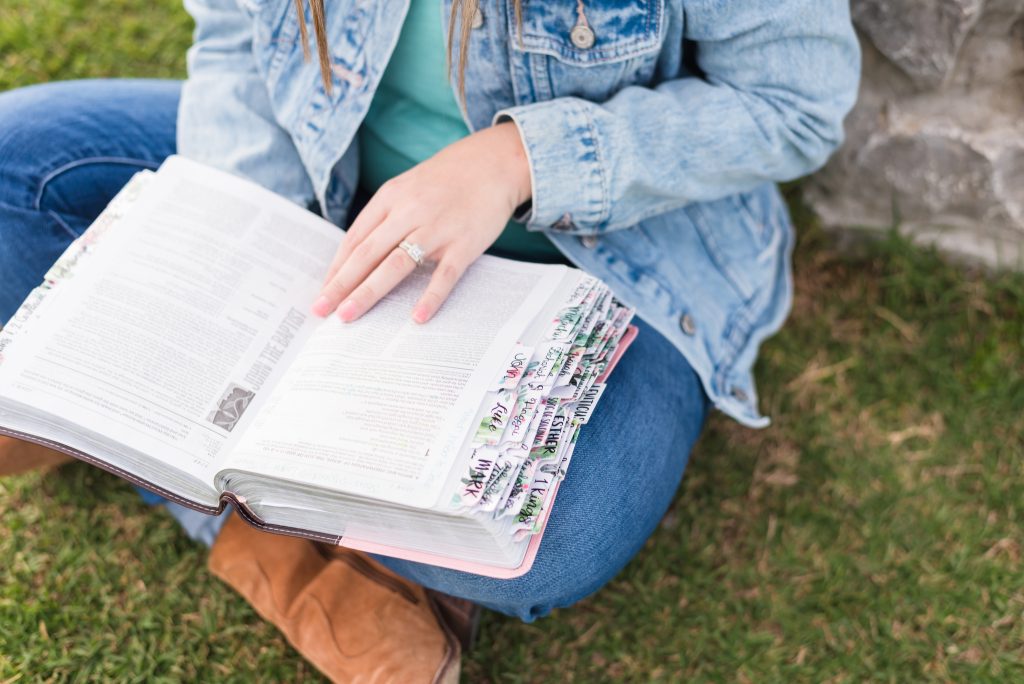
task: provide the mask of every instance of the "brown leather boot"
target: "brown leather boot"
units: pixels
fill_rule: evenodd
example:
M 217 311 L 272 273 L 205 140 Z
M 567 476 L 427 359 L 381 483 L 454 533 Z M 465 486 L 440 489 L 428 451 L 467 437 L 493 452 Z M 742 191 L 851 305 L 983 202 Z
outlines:
M 459 641 L 463 653 L 468 654 L 475 646 L 483 610 L 480 606 L 466 599 L 456 597 L 433 590 L 428 589 L 427 594 L 436 604 L 439 612 L 446 625 Z
M 56 466 L 75 459 L 66 454 L 31 443 L 0 435 L 0 476 L 14 475 L 36 469 Z
M 258 531 L 233 514 L 220 532 L 209 557 L 209 569 L 248 600 L 260 615 L 277 626 L 298 652 L 333 681 L 364 684 L 400 683 L 456 684 L 460 670 L 460 650 L 458 642 L 440 620 L 424 589 L 390 572 L 364 554 L 345 549 L 332 549 L 330 556 L 321 551 L 315 542 Z
M 426 595 L 433 604 L 441 621 L 459 642 L 463 654 L 469 653 L 474 646 L 479 630 L 482 608 L 473 602 L 430 589 L 425 589 Z M 329 558 L 341 557 L 342 559 L 351 557 L 352 551 L 343 547 L 324 544 L 316 544 L 322 553 Z

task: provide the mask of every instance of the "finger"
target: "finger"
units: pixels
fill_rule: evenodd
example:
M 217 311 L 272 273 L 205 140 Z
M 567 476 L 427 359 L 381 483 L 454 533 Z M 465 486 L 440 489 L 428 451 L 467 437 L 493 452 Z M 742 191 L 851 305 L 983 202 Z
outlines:
M 395 247 L 369 275 L 344 301 L 338 309 L 337 315 L 344 322 L 351 322 L 359 318 L 410 274 L 418 265 L 405 250 Z
M 413 309 L 412 318 L 418 323 L 424 323 L 430 320 L 440 308 L 464 273 L 469 264 L 470 260 L 464 260 L 457 257 L 450 257 L 442 260 L 435 269 L 427 288 Z
M 372 231 L 370 235 L 356 246 L 329 282 L 324 285 L 313 307 L 313 311 L 319 315 L 326 315 L 337 308 L 344 298 L 348 296 L 354 288 L 366 278 L 410 230 L 408 226 L 390 217 Z
M 380 201 L 375 202 L 376 195 L 363 209 L 346 231 L 343 239 L 328 270 L 323 284 L 328 283 L 336 274 L 355 248 L 371 234 L 376 227 L 386 220 L 388 213 L 387 204 Z

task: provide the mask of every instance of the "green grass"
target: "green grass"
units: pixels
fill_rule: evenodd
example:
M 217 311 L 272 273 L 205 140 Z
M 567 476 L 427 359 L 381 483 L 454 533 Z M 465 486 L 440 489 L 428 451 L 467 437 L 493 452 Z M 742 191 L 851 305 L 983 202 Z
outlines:
M 184 54 L 190 42 L 191 20 L 181 8 L 181 0 L 4 0 L 0 5 L 0 90 L 46 81 L 90 77 L 182 77 L 184 73 Z
M 968 274 L 894 238 L 845 257 L 833 251 L 810 217 L 798 210 L 797 301 L 788 328 L 765 347 L 759 370 L 764 409 L 776 418 L 771 429 L 750 432 L 716 416 L 699 446 L 673 509 L 635 562 L 598 596 L 532 625 L 486 615 L 479 648 L 464 661 L 466 681 L 663 681 L 814 682 L 1021 681 L 1024 677 L 1024 578 L 1021 566 L 1024 436 L 1024 276 Z M 204 550 L 185 540 L 167 517 L 143 506 L 126 484 L 83 464 L 0 482 L 0 681 L 319 681 L 319 677 L 245 604 L 206 572 Z M 0 89 L 56 78 L 122 75 L 182 75 L 190 23 L 173 0 L 4 0 L 0 13 Z

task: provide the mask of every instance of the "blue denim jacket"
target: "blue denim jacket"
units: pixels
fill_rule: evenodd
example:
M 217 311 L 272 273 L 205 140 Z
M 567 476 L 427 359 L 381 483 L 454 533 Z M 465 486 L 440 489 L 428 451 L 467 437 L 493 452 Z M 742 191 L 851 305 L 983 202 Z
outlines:
M 472 131 L 509 118 L 518 125 L 529 159 L 533 184 L 532 205 L 522 218 L 530 230 L 545 231 L 571 261 L 602 279 L 683 354 L 700 376 L 715 406 L 747 425 L 764 426 L 769 421 L 758 412 L 752 369 L 760 342 L 780 327 L 791 305 L 790 255 L 793 239 L 788 215 L 773 182 L 796 178 L 819 167 L 842 139 L 842 120 L 854 101 L 859 72 L 859 51 L 845 0 L 583 0 L 582 9 L 593 40 L 580 40 L 577 1 L 523 0 L 521 34 L 511 0 L 483 0 L 469 48 L 464 114 Z M 357 186 L 358 150 L 354 138 L 399 35 L 409 0 L 327 0 L 327 21 L 334 80 L 330 95 L 322 85 L 317 64 L 304 62 L 293 0 L 184 0 L 197 25 L 179 117 L 178 142 L 180 153 L 251 178 L 304 206 L 316 199 L 328 218 L 342 225 Z M 451 0 L 439 0 L 438 10 L 447 18 Z

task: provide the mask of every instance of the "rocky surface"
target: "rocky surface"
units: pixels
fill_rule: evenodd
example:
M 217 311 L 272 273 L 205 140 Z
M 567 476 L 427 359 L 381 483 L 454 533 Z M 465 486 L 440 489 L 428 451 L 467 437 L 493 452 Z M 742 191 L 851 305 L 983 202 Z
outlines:
M 852 0 L 852 12 L 864 46 L 864 72 L 859 103 L 847 121 L 847 142 L 831 163 L 808 184 L 808 197 L 827 225 L 847 228 L 888 229 L 895 225 L 918 241 L 937 244 L 944 251 L 988 264 L 1024 268 L 1024 0 Z

